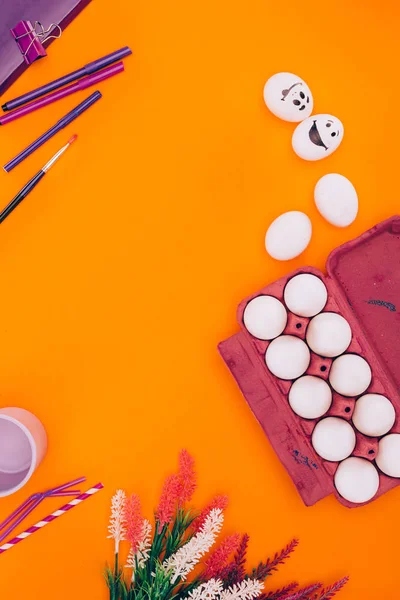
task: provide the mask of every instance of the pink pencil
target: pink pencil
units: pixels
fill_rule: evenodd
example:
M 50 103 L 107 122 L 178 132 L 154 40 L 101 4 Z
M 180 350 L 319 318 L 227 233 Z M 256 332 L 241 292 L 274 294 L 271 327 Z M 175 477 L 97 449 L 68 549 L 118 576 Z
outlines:
M 99 491 L 104 487 L 102 483 L 98 483 L 86 492 L 77 497 L 54 512 L 12 539 L 0 547 L 0 554 L 5 552 L 34 533 L 38 531 L 79 504 Z

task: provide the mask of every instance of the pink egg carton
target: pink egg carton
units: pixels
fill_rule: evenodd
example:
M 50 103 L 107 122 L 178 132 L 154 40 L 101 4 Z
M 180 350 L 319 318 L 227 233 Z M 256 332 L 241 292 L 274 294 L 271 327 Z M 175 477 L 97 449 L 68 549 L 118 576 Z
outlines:
M 346 353 L 357 353 L 367 360 L 372 370 L 372 382 L 366 393 L 382 394 L 390 399 L 396 409 L 396 421 L 390 433 L 400 433 L 400 397 L 398 391 L 400 384 L 400 216 L 396 216 L 377 225 L 356 239 L 345 244 L 331 253 L 326 264 L 327 275 L 311 267 L 300 268 L 248 297 L 239 304 L 237 316 L 241 331 L 219 344 L 219 351 L 278 456 L 297 488 L 304 502 L 308 506 L 333 493 L 342 504 L 349 507 L 361 506 L 347 501 L 338 494 L 334 485 L 334 475 L 339 463 L 326 461 L 316 454 L 311 443 L 311 434 L 319 419 L 307 420 L 296 415 L 288 403 L 288 393 L 293 382 L 279 379 L 268 370 L 265 361 L 265 352 L 270 342 L 254 338 L 243 325 L 243 313 L 249 301 L 260 295 L 272 295 L 284 303 L 283 295 L 286 284 L 294 276 L 300 273 L 311 273 L 321 278 L 328 290 L 328 300 L 323 312 L 336 312 L 346 318 L 352 329 L 352 341 Z M 351 421 L 356 399 L 345 397 L 333 391 L 333 400 L 330 410 L 322 417 L 335 416 Z M 357 441 L 353 455 L 375 462 L 379 439 L 365 436 L 355 429 Z M 305 374 L 319 376 L 328 382 L 329 372 L 334 359 L 323 358 L 311 351 L 311 362 Z M 288 322 L 283 334 L 293 335 L 305 340 L 306 329 L 310 319 L 296 316 L 288 310 Z M 380 483 L 378 491 L 372 501 L 399 484 L 400 480 L 383 474 L 374 462 L 379 473 Z

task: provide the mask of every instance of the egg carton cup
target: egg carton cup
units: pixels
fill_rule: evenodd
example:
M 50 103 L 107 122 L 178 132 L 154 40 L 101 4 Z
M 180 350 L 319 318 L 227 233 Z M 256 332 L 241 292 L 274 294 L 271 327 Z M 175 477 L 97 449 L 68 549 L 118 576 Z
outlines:
M 288 394 L 293 381 L 278 379 L 268 369 L 265 362 L 265 352 L 271 342 L 257 339 L 246 330 L 243 321 L 244 310 L 250 301 L 260 295 L 270 295 L 281 301 L 287 309 L 288 319 L 283 335 L 292 335 L 304 340 L 310 318 L 299 317 L 289 311 L 284 301 L 284 288 L 291 278 L 304 272 L 318 276 L 324 283 L 328 292 L 328 300 L 322 312 L 334 312 L 343 316 L 350 324 L 352 331 L 352 342 L 344 354 L 355 353 L 366 359 L 372 369 L 372 380 L 369 387 L 362 395 L 369 393 L 383 394 L 392 402 L 396 412 L 396 420 L 389 433 L 400 433 L 400 397 L 397 391 L 400 387 L 400 216 L 396 216 L 377 225 L 359 237 L 339 247 L 330 254 L 326 264 L 327 275 L 312 267 L 300 268 L 248 297 L 239 304 L 237 315 L 240 331 L 218 345 L 219 351 L 237 383 L 242 393 L 296 487 L 305 504 L 309 506 L 333 493 L 342 505 L 349 507 L 363 506 L 348 501 L 339 495 L 334 484 L 334 476 L 339 463 L 324 460 L 315 451 L 311 443 L 311 436 L 317 422 L 328 416 L 341 417 L 352 425 L 356 435 L 356 445 L 352 455 L 373 462 L 378 471 L 380 480 L 377 494 L 366 505 L 400 484 L 400 478 L 392 478 L 381 472 L 375 462 L 379 439 L 365 436 L 354 427 L 351 421 L 357 399 L 345 397 L 332 390 L 333 400 L 329 411 L 319 419 L 307 420 L 296 415 L 289 405 Z M 310 350 L 311 358 L 309 367 L 303 375 L 316 375 L 329 383 L 329 373 L 334 359 L 321 357 Z

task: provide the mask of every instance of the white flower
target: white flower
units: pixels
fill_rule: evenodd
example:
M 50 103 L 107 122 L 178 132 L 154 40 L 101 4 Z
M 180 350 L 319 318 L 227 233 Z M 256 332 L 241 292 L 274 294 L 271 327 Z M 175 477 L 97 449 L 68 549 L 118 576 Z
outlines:
M 108 529 L 110 534 L 107 538 L 113 538 L 115 542 L 115 554 L 118 554 L 120 542 L 126 539 L 126 520 L 125 515 L 126 495 L 123 490 L 117 490 L 116 494 L 113 496 L 111 504 L 111 515 Z
M 215 600 L 223 590 L 223 585 L 221 580 L 211 579 L 209 581 L 200 585 L 194 590 L 190 592 L 186 600 Z
M 222 509 L 212 509 L 207 517 L 200 531 L 188 542 L 183 546 L 172 556 L 164 562 L 164 568 L 172 573 L 171 583 L 175 583 L 178 578 L 185 580 L 187 576 L 194 568 L 203 556 L 207 553 L 214 543 L 218 534 L 222 528 L 224 517 Z
M 146 518 L 143 523 L 143 528 L 142 539 L 139 543 L 135 553 L 131 547 L 127 560 L 126 568 L 133 568 L 132 577 L 132 581 L 134 581 L 136 566 L 137 564 L 139 568 L 144 568 L 145 565 L 150 555 L 151 547 L 151 535 L 152 527 L 150 523 Z
M 223 591 L 220 597 L 220 600 L 251 600 L 260 596 L 264 588 L 264 584 L 257 580 L 253 580 L 249 579 L 244 581 L 237 585 L 235 584 L 228 589 Z

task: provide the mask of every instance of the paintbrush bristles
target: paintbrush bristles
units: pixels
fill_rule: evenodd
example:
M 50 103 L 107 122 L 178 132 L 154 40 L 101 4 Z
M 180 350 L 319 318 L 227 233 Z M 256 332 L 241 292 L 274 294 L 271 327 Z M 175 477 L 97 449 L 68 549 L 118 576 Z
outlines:
M 75 134 L 67 143 L 67 144 L 60 149 L 41 170 L 46 174 L 55 163 L 64 153 L 77 138 L 78 136 Z

